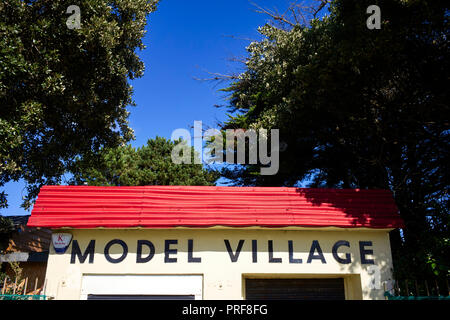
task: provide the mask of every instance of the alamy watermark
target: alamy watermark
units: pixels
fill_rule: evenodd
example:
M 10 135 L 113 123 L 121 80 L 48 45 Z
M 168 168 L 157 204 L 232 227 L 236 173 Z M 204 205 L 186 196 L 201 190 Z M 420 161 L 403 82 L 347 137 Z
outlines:
M 371 15 L 367 18 L 366 23 L 367 28 L 370 30 L 377 29 L 381 29 L 381 10 L 379 6 L 375 5 L 369 5 L 371 6 L 367 7 L 366 13 Z
M 280 149 L 279 136 L 279 129 L 271 129 L 270 132 L 266 129 L 261 129 L 257 130 L 253 129 L 229 129 L 225 130 L 225 142 L 223 132 L 214 128 L 202 131 L 202 121 L 194 121 L 194 150 L 202 150 L 199 157 L 194 157 L 194 164 L 199 164 L 204 163 L 208 164 L 225 162 L 232 164 L 262 164 L 260 171 L 261 175 L 275 175 L 279 169 L 279 153 Z M 175 141 L 181 138 L 185 142 L 177 144 L 173 149 L 171 155 L 173 163 L 180 164 L 192 164 L 191 145 L 191 133 L 186 129 L 175 129 L 170 138 Z M 270 137 L 270 150 L 267 144 Z
M 66 24 L 67 28 L 72 29 L 80 29 L 81 27 L 81 12 L 79 6 L 75 5 L 71 5 L 67 8 L 66 12 L 67 14 L 71 14 L 66 21 Z
M 369 276 L 369 280 L 368 287 L 371 289 L 381 289 L 381 274 L 380 267 L 376 265 L 372 265 L 367 268 L 367 272 L 370 277 Z

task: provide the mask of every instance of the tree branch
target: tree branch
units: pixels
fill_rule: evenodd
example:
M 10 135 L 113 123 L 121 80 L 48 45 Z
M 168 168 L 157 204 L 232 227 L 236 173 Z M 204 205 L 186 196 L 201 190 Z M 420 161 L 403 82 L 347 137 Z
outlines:
M 270 10 L 265 9 L 253 2 L 250 2 L 253 6 L 257 8 L 256 12 L 266 14 L 268 15 L 276 21 L 279 21 L 289 25 L 293 27 L 297 24 L 293 23 L 285 18 L 285 15 L 286 13 L 282 15 L 280 15 L 276 12 L 268 11 Z
M 216 73 L 205 71 L 207 73 L 213 76 L 214 77 L 208 78 L 200 78 L 194 77 L 193 76 L 194 80 L 203 81 L 215 81 L 220 80 L 224 81 L 233 80 L 237 80 L 240 78 L 236 75 L 229 75 L 218 73 Z
M 313 16 L 315 19 L 316 17 L 316 15 L 330 2 L 327 0 L 320 0 L 321 2 L 321 3 L 318 8 L 314 11 Z

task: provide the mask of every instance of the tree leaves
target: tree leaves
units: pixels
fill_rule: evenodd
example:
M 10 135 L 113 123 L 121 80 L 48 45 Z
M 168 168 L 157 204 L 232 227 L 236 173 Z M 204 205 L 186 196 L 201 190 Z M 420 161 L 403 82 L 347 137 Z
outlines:
M 73 170 L 74 174 L 74 178 L 71 183 L 81 185 L 85 184 L 99 186 L 135 186 L 158 185 L 213 185 L 220 175 L 216 172 L 211 170 L 204 169 L 201 164 L 177 164 L 172 162 L 171 155 L 173 147 L 178 143 L 182 143 L 181 140 L 173 142 L 157 136 L 156 139 L 149 139 L 146 145 L 136 149 L 129 145 L 126 145 L 115 148 L 109 148 L 103 149 L 97 154 L 77 160 Z M 194 157 L 195 155 L 193 146 L 191 150 L 192 159 L 191 163 L 194 163 Z
M 396 269 L 411 273 L 429 272 L 425 259 L 426 253 L 432 252 L 439 264 L 449 269 L 449 255 L 438 244 L 439 238 L 449 238 L 448 223 L 448 202 L 450 150 L 449 99 L 449 38 L 448 4 L 443 1 L 380 1 L 382 20 L 381 30 L 369 30 L 366 26 L 366 9 L 370 1 L 338 0 L 331 2 L 328 17 L 312 20 L 307 28 L 299 25 L 279 28 L 269 24 L 259 29 L 264 39 L 249 46 L 245 72 L 224 91 L 230 93 L 230 116 L 223 128 L 253 128 L 280 129 L 280 140 L 288 145 L 286 151 L 280 153 L 280 170 L 276 176 L 255 175 L 255 167 L 250 165 L 223 170 L 223 175 L 238 185 L 295 186 L 305 179 L 311 179 L 310 184 L 314 187 L 359 188 L 379 188 L 392 190 L 406 226 L 403 236 L 394 246 L 395 256 L 416 257 L 419 263 L 404 262 Z M 429 219 L 440 222 L 440 227 L 430 223 Z
M 114 147 L 133 139 L 133 131 L 129 127 L 127 106 L 134 105 L 132 98 L 132 87 L 127 81 L 143 75 L 144 66 L 135 49 L 144 49 L 142 38 L 145 32 L 146 16 L 156 9 L 157 0 L 87 0 L 79 3 L 81 14 L 81 29 L 68 29 L 65 23 L 68 17 L 65 9 L 74 3 L 68 0 L 40 1 L 4 0 L 0 5 L 0 106 L 0 186 L 11 180 L 25 179 L 28 192 L 24 205 L 28 208 L 36 196 L 41 185 L 59 183 L 76 158 L 95 152 L 104 147 Z

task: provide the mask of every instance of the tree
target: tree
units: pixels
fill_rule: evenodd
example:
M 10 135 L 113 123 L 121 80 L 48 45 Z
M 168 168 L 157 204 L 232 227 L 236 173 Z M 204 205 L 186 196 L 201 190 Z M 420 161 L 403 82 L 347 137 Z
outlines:
M 4 250 L 8 247 L 9 241 L 11 235 L 14 230 L 14 225 L 10 218 L 0 216 L 0 254 L 2 254 Z
M 264 38 L 249 45 L 245 71 L 224 90 L 229 93 L 229 108 L 231 115 L 222 128 L 251 128 L 280 129 L 280 138 L 288 147 L 280 156 L 280 170 L 276 176 L 261 176 L 256 165 L 241 166 L 233 170 L 225 169 L 222 174 L 236 185 L 295 186 L 301 181 L 310 181 L 310 187 L 365 188 L 391 189 L 406 225 L 402 234 L 394 231 L 391 235 L 396 277 L 418 277 L 434 274 L 448 274 L 450 269 L 449 198 L 450 129 L 449 122 L 449 7 L 447 1 L 375 1 L 381 9 L 381 29 L 368 30 L 366 9 L 373 1 L 351 0 L 336 0 L 328 3 L 329 14 L 318 19 L 316 9 L 308 23 L 301 23 L 299 17 L 302 11 L 292 10 L 293 16 L 271 14 L 279 25 L 268 24 L 258 29 Z
M 186 143 L 180 140 L 174 142 L 158 136 L 156 139 L 149 139 L 147 145 L 136 149 L 129 145 L 122 146 L 115 148 L 110 148 L 102 149 L 96 157 L 80 159 L 76 164 L 74 170 L 75 174 L 72 183 L 80 185 L 85 184 L 99 186 L 135 186 L 158 185 L 213 185 L 219 176 L 217 172 L 210 170 L 204 169 L 201 164 L 176 164 L 172 162 L 171 155 L 173 147 L 179 143 Z M 191 150 L 192 163 L 194 163 L 195 155 L 193 146 Z
M 128 126 L 128 115 L 127 106 L 132 106 L 132 88 L 128 80 L 142 76 L 145 67 L 135 51 L 144 48 L 142 41 L 147 15 L 156 9 L 157 0 L 87 0 L 78 2 L 81 15 L 81 27 L 70 29 L 66 24 L 70 16 L 65 10 L 75 2 L 67 0 L 2 0 L 0 6 L 0 187 L 12 180 L 24 179 L 27 184 L 28 194 L 24 205 L 27 209 L 43 184 L 59 184 L 62 176 L 73 163 L 76 157 L 94 153 L 103 147 L 113 147 L 129 141 L 133 136 L 133 132 Z M 7 207 L 6 195 L 3 191 L 0 195 L 0 207 Z

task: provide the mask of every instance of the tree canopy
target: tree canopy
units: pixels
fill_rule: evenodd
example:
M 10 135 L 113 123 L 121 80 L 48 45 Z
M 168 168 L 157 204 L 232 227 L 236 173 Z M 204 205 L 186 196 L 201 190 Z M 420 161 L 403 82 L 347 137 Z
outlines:
M 427 274 L 447 274 L 450 270 L 449 200 L 450 127 L 449 121 L 449 1 L 399 1 L 334 0 L 328 3 L 328 14 L 319 19 L 314 16 L 305 23 L 301 22 L 302 13 L 290 17 L 273 15 L 276 21 L 258 28 L 264 39 L 250 43 L 244 72 L 238 75 L 224 91 L 229 93 L 229 105 L 230 117 L 223 124 L 223 128 L 280 129 L 280 139 L 287 147 L 280 155 L 280 170 L 276 176 L 261 176 L 257 165 L 248 165 L 224 170 L 223 175 L 236 185 L 297 186 L 300 181 L 310 181 L 310 187 L 361 188 L 391 189 L 406 225 L 402 235 L 397 232 L 391 235 L 397 276 L 423 276 Z M 368 30 L 366 22 L 369 16 L 366 12 L 367 6 L 377 4 L 381 9 L 381 29 Z
M 9 240 L 9 238 L 11 234 L 14 230 L 14 225 L 10 218 L 0 216 L 0 253 L 1 255 L 6 248 L 7 248 Z
M 149 139 L 146 145 L 139 148 L 134 148 L 130 145 L 121 146 L 116 148 L 108 148 L 102 149 L 99 153 L 92 157 L 86 157 L 77 161 L 73 170 L 75 173 L 72 183 L 80 185 L 85 184 L 99 186 L 135 186 L 158 185 L 213 185 L 219 176 L 217 172 L 203 168 L 202 164 L 194 164 L 194 157 L 198 157 L 193 148 L 191 150 L 192 164 L 174 164 L 171 157 L 173 147 L 186 141 L 171 141 L 157 136 L 156 139 Z
M 29 208 L 30 202 L 37 194 L 41 185 L 59 183 L 62 176 L 74 162 L 76 157 L 96 152 L 103 147 L 113 147 L 129 141 L 133 136 L 133 132 L 129 126 L 127 106 L 132 106 L 132 88 L 128 80 L 142 76 L 145 67 L 137 54 L 137 49 L 145 49 L 142 42 L 147 15 L 156 9 L 157 0 L 86 0 L 77 2 L 81 15 L 81 25 L 79 29 L 69 29 L 66 24 L 69 17 L 65 10 L 75 2 L 67 0 L 1 0 L 0 8 L 0 187 L 9 181 L 23 179 L 27 183 L 28 195 L 24 205 Z M 0 207 L 7 206 L 6 195 L 2 191 L 0 198 Z

